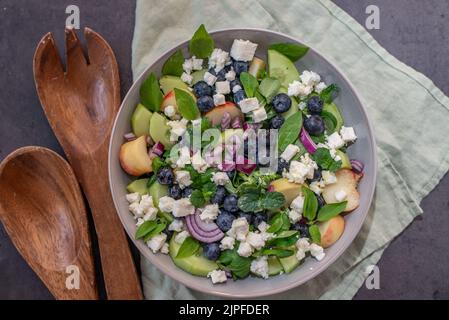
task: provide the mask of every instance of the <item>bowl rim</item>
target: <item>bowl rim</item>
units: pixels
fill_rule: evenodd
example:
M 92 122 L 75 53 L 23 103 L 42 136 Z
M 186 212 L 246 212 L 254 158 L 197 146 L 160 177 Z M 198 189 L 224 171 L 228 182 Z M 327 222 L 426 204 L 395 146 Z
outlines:
M 358 214 L 364 215 L 355 226 L 353 235 L 344 242 L 340 244 L 339 248 L 330 259 L 324 263 L 318 262 L 312 273 L 288 284 L 282 287 L 270 289 L 266 292 L 245 294 L 241 293 L 234 294 L 214 290 L 214 288 L 208 289 L 186 280 L 170 270 L 164 270 L 164 265 L 156 255 L 147 255 L 150 249 L 139 241 L 135 240 L 132 231 L 127 226 L 120 213 L 118 202 L 113 195 L 111 162 L 112 160 L 112 146 L 120 114 L 130 96 L 136 89 L 137 85 L 148 71 L 165 56 L 171 52 L 185 46 L 190 40 L 181 41 L 162 53 L 137 76 L 132 85 L 127 92 L 121 104 L 114 121 L 109 142 L 108 157 L 108 171 L 109 183 L 111 194 L 117 214 L 123 226 L 129 237 L 142 255 L 152 263 L 159 271 L 189 288 L 205 293 L 225 298 L 253 298 L 266 296 L 284 292 L 304 284 L 322 273 L 336 261 L 349 247 L 359 233 L 365 221 L 372 203 L 376 186 L 378 171 L 378 161 L 375 138 L 372 124 L 360 97 L 351 81 L 350 81 L 342 70 L 328 59 L 318 50 L 295 37 L 280 32 L 262 28 L 223 28 L 219 29 L 215 29 L 209 32 L 212 37 L 217 34 L 229 32 L 246 32 L 244 31 L 269 33 L 287 39 L 293 43 L 297 43 L 305 45 L 322 59 L 331 65 L 348 85 L 351 92 L 361 107 L 361 112 L 366 121 L 366 125 L 367 133 L 373 147 L 373 153 L 372 157 L 373 165 L 373 182 L 369 189 L 368 204 L 364 211 Z

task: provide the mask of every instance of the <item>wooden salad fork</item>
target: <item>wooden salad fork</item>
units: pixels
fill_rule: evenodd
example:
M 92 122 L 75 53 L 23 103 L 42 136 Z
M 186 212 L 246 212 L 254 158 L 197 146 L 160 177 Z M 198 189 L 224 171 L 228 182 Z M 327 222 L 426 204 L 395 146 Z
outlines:
M 108 172 L 108 152 L 109 140 L 115 117 L 120 105 L 120 83 L 117 63 L 112 49 L 102 37 L 91 29 L 85 28 L 84 32 L 87 48 L 86 56 L 78 37 L 73 29 L 67 27 L 65 31 L 66 51 L 66 71 L 64 68 L 51 33 L 46 34 L 39 43 L 34 56 L 34 73 L 35 83 L 41 104 L 52 128 L 67 157 L 86 196 L 91 209 L 98 239 L 102 268 L 107 295 L 109 299 L 142 299 L 140 284 L 124 230 L 115 209 L 109 187 Z

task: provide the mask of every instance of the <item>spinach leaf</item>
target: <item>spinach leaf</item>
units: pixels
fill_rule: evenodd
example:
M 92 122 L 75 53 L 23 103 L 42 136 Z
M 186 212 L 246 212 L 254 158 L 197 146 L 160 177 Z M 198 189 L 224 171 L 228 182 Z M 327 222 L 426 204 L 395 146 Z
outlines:
M 197 105 L 192 96 L 187 92 L 183 90 L 176 88 L 174 90 L 175 94 L 176 102 L 178 109 L 181 115 L 188 120 L 193 120 L 197 119 L 200 115 L 200 113 Z
M 268 103 L 270 103 L 272 99 L 278 92 L 280 87 L 281 87 L 281 83 L 278 79 L 274 78 L 267 78 L 263 79 L 258 88 L 258 92 L 265 98 Z
M 190 53 L 198 58 L 208 58 L 211 54 L 214 49 L 215 45 L 213 38 L 207 32 L 205 27 L 202 23 L 194 34 L 189 44 L 189 49 Z
M 145 243 L 147 241 L 154 236 L 155 236 L 161 233 L 167 227 L 167 223 L 165 219 L 160 219 L 155 228 L 145 235 L 144 239 Z
M 310 221 L 312 221 L 315 219 L 318 207 L 318 201 L 313 191 L 306 187 L 302 187 L 302 192 L 304 195 L 304 201 L 303 216 Z
M 176 258 L 180 259 L 189 257 L 195 254 L 200 248 L 200 243 L 195 239 L 191 237 L 187 237 L 184 241 L 180 247 L 176 256 Z
M 348 201 L 344 201 L 344 202 L 329 204 L 324 205 L 318 212 L 317 221 L 323 222 L 328 220 L 338 215 L 345 210 Z
M 162 103 L 163 97 L 158 81 L 154 73 L 151 73 L 149 77 L 144 81 L 140 89 L 140 98 L 143 105 L 151 111 L 155 112 L 159 111 L 161 103 Z
M 223 264 L 226 268 L 232 272 L 233 276 L 239 278 L 243 278 L 247 277 L 250 271 L 251 259 L 246 257 L 242 257 L 237 254 L 238 245 L 237 244 L 235 250 L 226 250 L 222 252 L 218 260 L 219 263 Z
M 336 171 L 341 168 L 342 162 L 341 160 L 335 161 L 332 157 L 328 148 L 318 148 L 315 153 L 311 155 L 312 159 L 324 170 L 332 171 L 332 172 Z
M 154 174 L 148 179 L 146 187 L 149 188 L 157 181 L 157 177 L 156 174 Z
M 245 91 L 247 97 L 250 98 L 255 96 L 256 90 L 259 84 L 257 79 L 253 76 L 250 74 L 246 72 L 242 72 L 240 75 L 240 81 L 242 84 Z
M 174 54 L 167 59 L 163 66 L 162 71 L 162 75 L 169 75 L 176 76 L 180 77 L 181 76 L 183 72 L 183 68 L 184 58 L 181 50 L 177 50 Z
M 339 88 L 336 84 L 332 84 L 325 88 L 319 95 L 321 100 L 325 103 L 331 103 L 334 99 L 334 97 L 338 94 L 339 90 Z
M 156 157 L 152 159 L 152 164 L 153 172 L 155 173 L 155 177 L 156 176 L 158 172 L 161 168 L 166 167 L 169 165 L 165 162 L 159 157 Z
M 275 210 L 281 207 L 285 204 L 285 197 L 282 193 L 278 192 L 267 192 L 261 199 L 261 207 L 266 210 Z
M 311 237 L 312 242 L 317 243 L 315 244 L 320 244 L 321 242 L 321 234 L 319 229 L 317 225 L 314 224 L 314 225 L 309 226 L 309 233 Z
M 279 152 L 283 152 L 288 145 L 293 143 L 297 140 L 302 126 L 303 120 L 301 112 L 297 112 L 286 119 L 279 131 L 278 142 Z
M 305 46 L 291 43 L 276 43 L 278 44 L 273 44 L 268 48 L 275 50 L 289 58 L 290 60 L 294 62 L 300 59 L 301 58 L 308 52 L 309 48 Z
M 143 238 L 157 227 L 157 225 L 156 221 L 146 221 L 138 227 L 135 235 L 135 239 L 139 239 Z
M 272 217 L 269 222 L 270 226 L 267 230 L 267 232 L 272 233 L 276 233 L 289 230 L 290 228 L 290 222 L 288 216 L 285 212 L 279 212 Z
M 194 206 L 197 208 L 205 206 L 206 200 L 201 190 L 194 190 L 191 195 L 190 198 L 190 200 L 193 206 Z

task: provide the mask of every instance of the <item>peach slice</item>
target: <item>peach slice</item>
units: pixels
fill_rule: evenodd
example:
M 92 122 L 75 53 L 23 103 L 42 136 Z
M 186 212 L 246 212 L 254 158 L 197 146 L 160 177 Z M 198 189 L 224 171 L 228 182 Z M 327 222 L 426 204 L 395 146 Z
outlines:
M 212 124 L 212 126 L 215 126 L 221 123 L 221 121 L 225 113 L 229 113 L 231 117 L 232 120 L 238 117 L 243 121 L 244 119 L 243 113 L 241 111 L 234 103 L 230 102 L 226 102 L 226 103 L 215 107 L 215 108 L 205 114 L 205 116 Z
M 270 188 L 272 191 L 279 192 L 283 194 L 286 200 L 285 206 L 289 206 L 291 203 L 301 192 L 302 185 L 290 182 L 286 179 L 285 178 L 281 178 L 273 181 L 270 184 Z
M 152 172 L 152 161 L 149 156 L 147 151 L 147 147 L 146 136 L 142 136 L 134 140 L 126 143 L 121 146 L 119 157 L 120 163 L 124 171 L 133 176 L 140 176 L 146 173 Z
M 344 191 L 347 195 L 345 201 L 348 201 L 346 208 L 343 212 L 348 212 L 352 211 L 358 207 L 360 203 L 360 195 L 357 190 L 358 182 L 362 176 L 361 174 L 357 174 L 351 170 L 347 169 L 339 169 L 336 173 L 337 182 L 333 184 L 327 185 L 324 189 L 322 193 L 324 199 L 328 204 L 341 202 L 336 199 L 336 193 L 340 191 Z
M 345 227 L 345 222 L 344 218 L 339 215 L 332 218 L 327 221 L 318 223 L 318 225 L 321 235 L 321 247 L 326 248 L 337 242 L 336 241 L 340 238 L 344 231 Z

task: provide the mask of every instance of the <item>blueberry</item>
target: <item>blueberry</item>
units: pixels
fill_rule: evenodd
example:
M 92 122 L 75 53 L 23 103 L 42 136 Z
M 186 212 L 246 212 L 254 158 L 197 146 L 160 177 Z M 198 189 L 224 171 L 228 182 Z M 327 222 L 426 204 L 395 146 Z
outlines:
M 240 218 L 245 218 L 250 226 L 253 222 L 253 215 L 251 213 L 247 213 L 242 211 L 239 211 L 238 216 Z
M 241 101 L 245 99 L 246 97 L 246 95 L 243 89 L 242 89 L 240 90 L 239 90 L 233 94 L 234 98 L 234 102 L 237 104 Z
M 270 128 L 273 129 L 280 129 L 284 122 L 284 119 L 282 115 L 277 115 L 271 119 L 270 122 Z
M 226 76 L 225 76 L 227 72 L 227 71 L 224 67 L 223 69 L 219 71 L 216 75 L 217 79 L 216 81 L 224 81 L 226 80 Z
M 236 76 L 241 76 L 239 75 L 243 72 L 248 72 L 249 67 L 249 63 L 248 62 L 238 61 L 234 61 L 233 63 L 233 67 L 236 74 Z
M 316 195 L 316 197 L 318 201 L 318 207 L 320 208 L 324 206 L 325 205 L 325 201 L 323 197 L 320 195 Z
M 174 175 L 172 169 L 167 167 L 166 168 L 162 168 L 158 171 L 157 175 L 157 179 L 160 184 L 165 185 L 169 185 L 173 184 L 174 179 Z
M 210 86 L 204 81 L 198 81 L 193 87 L 194 92 L 197 97 L 210 96 L 212 96 L 213 92 L 213 88 Z
M 233 221 L 237 218 L 232 214 L 231 213 L 224 210 L 221 210 L 215 222 L 218 226 L 223 232 L 226 232 L 231 229 Z
M 238 86 L 242 87 L 240 80 L 237 78 L 236 78 L 230 82 L 230 87 L 231 89 L 238 85 Z
M 218 243 L 209 243 L 203 245 L 203 254 L 207 259 L 215 261 L 216 260 L 219 258 L 221 252 L 220 247 Z
M 318 136 L 324 133 L 325 127 L 325 126 L 324 122 L 320 116 L 316 115 L 310 115 L 312 116 L 306 118 L 304 121 L 304 127 L 309 134 L 314 136 Z
M 310 114 L 319 114 L 322 112 L 323 108 L 323 101 L 317 96 L 312 96 L 309 100 L 307 104 L 307 108 Z
M 178 186 L 180 185 L 171 185 L 173 186 L 169 187 L 168 192 L 170 197 L 176 200 L 182 198 L 182 189 Z
M 281 175 L 282 175 L 282 174 L 285 168 L 288 172 L 289 166 L 289 162 L 288 162 L 285 160 L 281 158 L 279 158 L 278 163 L 278 168 L 277 173 Z
M 317 169 L 319 170 L 315 170 L 314 173 L 312 181 L 318 181 L 322 178 L 322 174 L 321 170 Z
M 268 218 L 268 217 L 267 213 L 261 212 L 263 213 L 258 213 L 254 215 L 253 219 L 253 223 L 255 227 L 258 227 L 260 223 L 265 222 L 267 222 Z
M 210 96 L 202 96 L 197 100 L 197 104 L 200 111 L 204 113 L 209 111 L 214 108 L 214 101 L 212 97 Z
M 291 108 L 291 104 L 292 104 L 290 97 L 287 94 L 283 93 L 279 93 L 273 98 L 272 102 L 274 110 L 278 113 L 283 113 L 287 111 Z
M 238 203 L 238 199 L 236 195 L 229 195 L 225 197 L 223 206 L 225 210 L 231 213 L 235 213 L 239 210 L 237 205 Z
M 192 195 L 193 189 L 191 187 L 187 187 L 183 189 L 182 192 L 182 198 L 185 198 L 190 197 L 191 193 Z
M 226 194 L 226 189 L 222 186 L 218 186 L 217 189 L 216 193 L 214 195 L 211 199 L 210 201 L 213 205 L 214 204 L 222 205 L 224 201 Z
M 292 225 L 292 229 L 296 231 L 299 231 L 300 237 L 302 238 L 304 237 L 309 238 L 310 236 L 307 224 L 303 224 L 300 222 Z

